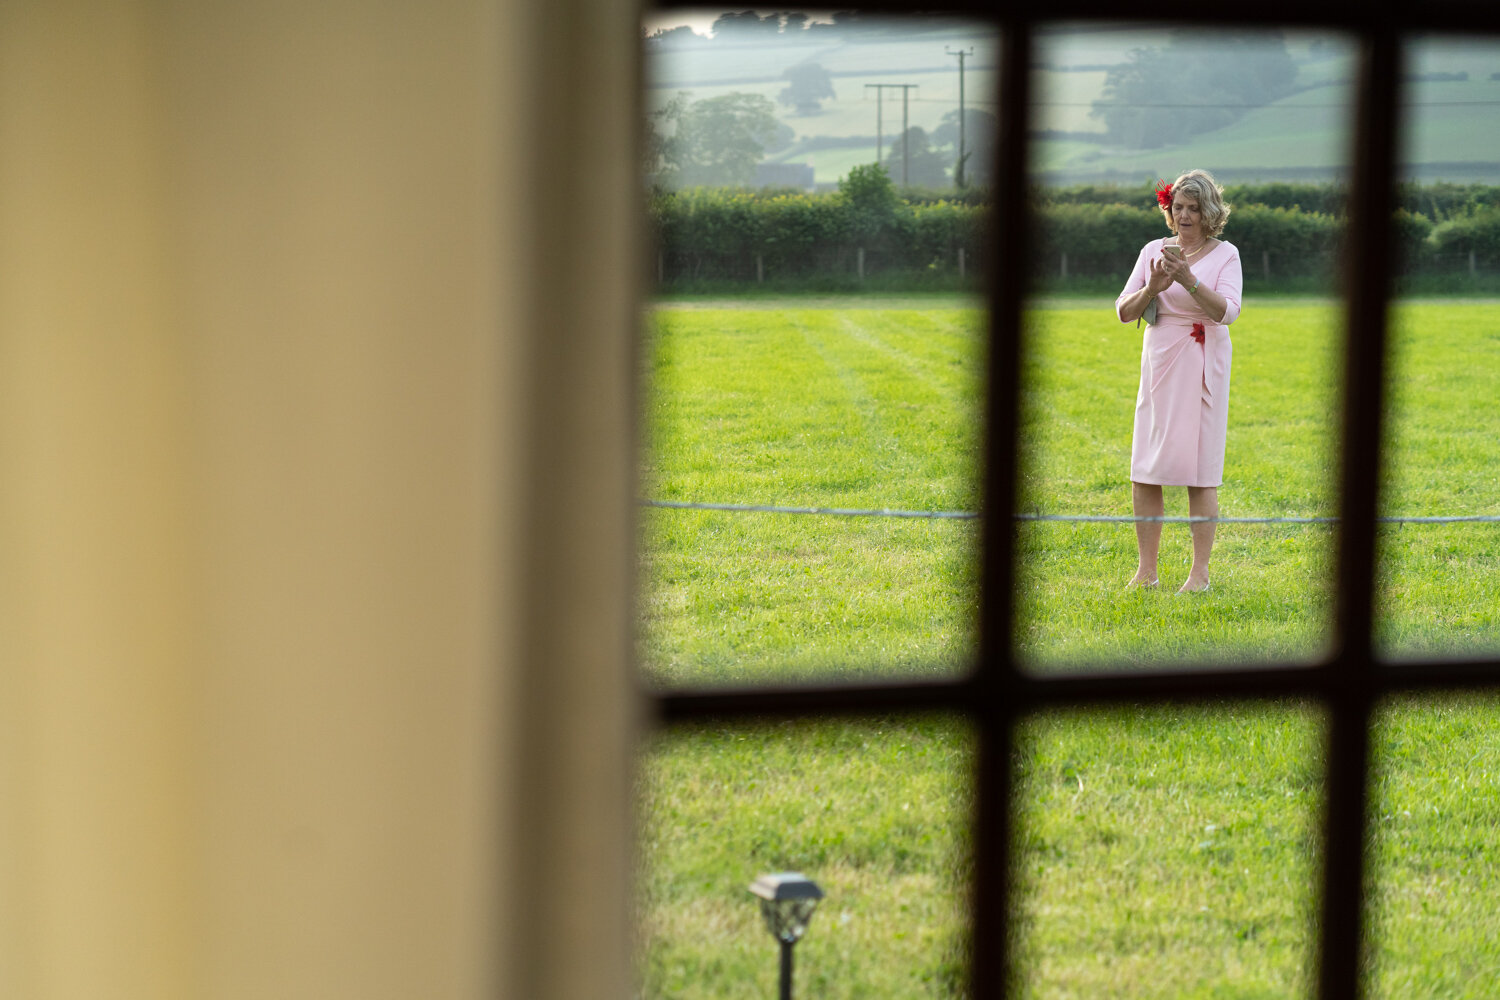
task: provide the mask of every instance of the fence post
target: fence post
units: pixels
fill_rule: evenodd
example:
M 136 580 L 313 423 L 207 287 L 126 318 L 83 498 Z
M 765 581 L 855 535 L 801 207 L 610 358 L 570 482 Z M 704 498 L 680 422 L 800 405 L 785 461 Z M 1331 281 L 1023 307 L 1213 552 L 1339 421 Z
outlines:
M 864 279 L 865 249 L 861 247 L 857 249 L 857 273 L 858 277 L 861 281 Z
M 764 279 L 763 256 L 761 253 L 756 253 L 755 257 L 756 263 L 756 267 L 757 283 L 763 283 Z
M 1066 251 L 1061 252 L 1060 275 L 1062 279 L 1068 279 L 1068 264 Z
M 1268 250 L 1263 250 L 1262 254 L 1263 274 L 1264 278 L 1268 281 L 1270 280 L 1270 256 Z
M 1470 249 L 1468 257 L 1469 270 L 1471 277 L 1477 277 L 1477 264 L 1476 253 L 1474 249 Z
M 966 273 L 965 250 L 962 246 L 957 249 L 957 262 L 959 277 L 964 278 Z

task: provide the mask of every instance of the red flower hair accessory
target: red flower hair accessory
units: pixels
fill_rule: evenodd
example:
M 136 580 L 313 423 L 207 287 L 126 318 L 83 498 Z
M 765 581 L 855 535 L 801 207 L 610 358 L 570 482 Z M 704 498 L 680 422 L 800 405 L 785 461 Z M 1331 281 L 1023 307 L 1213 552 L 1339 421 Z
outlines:
M 1191 336 L 1198 344 L 1205 344 L 1206 330 L 1203 323 L 1194 323 L 1192 329 Z
M 1160 180 L 1156 185 L 1155 190 L 1157 200 L 1160 207 L 1164 209 L 1170 209 L 1173 197 L 1173 186 L 1164 180 Z

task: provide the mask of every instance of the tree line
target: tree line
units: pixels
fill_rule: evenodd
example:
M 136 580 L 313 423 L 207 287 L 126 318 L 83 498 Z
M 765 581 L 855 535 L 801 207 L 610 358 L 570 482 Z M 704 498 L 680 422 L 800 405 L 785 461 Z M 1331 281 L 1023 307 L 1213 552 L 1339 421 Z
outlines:
M 670 189 L 690 187 L 750 187 L 757 166 L 768 154 L 808 152 L 818 149 L 873 144 L 874 137 L 810 137 L 796 141 L 793 129 L 778 118 L 774 102 L 762 95 L 739 91 L 693 101 L 691 92 L 682 91 L 646 116 L 643 171 L 655 187 Z M 881 160 L 892 178 L 905 178 L 906 186 L 935 188 L 953 185 L 949 172 L 956 162 L 960 135 L 960 115 L 957 109 L 947 112 L 931 132 L 915 125 L 889 138 Z M 996 132 L 995 116 L 977 109 L 966 109 L 963 117 L 968 186 L 990 183 Z M 789 68 L 783 76 L 790 81 L 779 97 L 783 103 L 804 109 L 833 94 L 832 83 L 816 64 L 803 64 Z
M 658 29 L 643 35 L 647 45 L 661 48 L 680 47 L 710 48 L 717 45 L 735 45 L 747 43 L 802 41 L 826 44 L 833 42 L 889 36 L 908 38 L 912 32 L 912 23 L 907 20 L 846 10 L 832 13 L 827 19 L 813 20 L 805 11 L 743 11 L 720 14 L 711 25 L 709 36 L 697 34 L 688 24 Z M 928 17 L 922 20 L 922 30 L 929 32 L 966 27 L 965 22 Z

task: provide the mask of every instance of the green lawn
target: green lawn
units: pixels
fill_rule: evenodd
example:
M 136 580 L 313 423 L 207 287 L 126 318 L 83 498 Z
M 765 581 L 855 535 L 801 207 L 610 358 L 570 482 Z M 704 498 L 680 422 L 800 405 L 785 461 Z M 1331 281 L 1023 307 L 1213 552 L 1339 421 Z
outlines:
M 1134 569 L 1135 537 L 1129 526 L 1042 522 L 1020 527 L 1019 617 L 1021 652 L 1040 669 L 1062 669 L 1065 665 L 1152 664 L 1185 660 L 1311 659 L 1326 642 L 1332 533 L 1324 526 L 1222 525 L 1212 566 L 1215 590 L 1195 601 L 1177 600 L 1172 592 L 1186 577 L 1190 554 L 1187 526 L 1168 526 L 1163 535 L 1161 570 L 1164 592 L 1120 595 L 1120 586 Z M 1231 329 L 1236 352 L 1230 396 L 1230 430 L 1220 511 L 1227 516 L 1306 516 L 1336 513 L 1331 471 L 1337 426 L 1335 396 L 1337 313 L 1326 304 L 1295 302 L 1252 306 Z M 1021 509 L 1050 513 L 1130 514 L 1128 470 L 1132 414 L 1139 375 L 1139 331 L 1116 322 L 1107 303 L 1092 302 L 1033 313 L 1024 411 L 1026 458 Z M 1186 516 L 1185 490 L 1167 489 L 1167 513 Z
M 897 303 L 920 308 L 817 308 L 663 309 L 657 313 L 645 492 L 657 499 L 827 507 L 970 511 L 975 507 L 981 356 L 979 312 L 931 299 Z M 961 668 L 972 652 L 975 523 L 645 510 L 643 663 L 655 680 L 722 682 L 839 671 L 949 671 Z M 1170 588 L 1185 578 L 1189 553 L 1185 526 L 1169 526 L 1163 542 L 1163 592 L 1122 596 L 1118 587 L 1134 567 L 1134 533 L 1122 525 L 1028 522 L 1019 525 L 1020 653 L 1037 667 L 1314 658 L 1326 643 L 1332 529 L 1305 525 L 1223 525 L 1218 531 L 1213 592 L 1194 602 L 1171 599 Z M 1396 515 L 1500 513 L 1500 307 L 1480 301 L 1410 304 L 1397 312 L 1385 510 Z M 1233 328 L 1236 348 L 1222 513 L 1233 517 L 1335 514 L 1337 310 L 1315 300 L 1273 300 L 1251 308 Z M 1031 313 L 1025 401 L 1023 511 L 1127 515 L 1130 416 L 1138 375 L 1138 335 L 1095 300 L 1059 300 Z M 1380 639 L 1393 654 L 1500 647 L 1500 533 L 1493 525 L 1394 526 L 1383 529 Z M 1186 514 L 1183 490 L 1167 490 L 1169 513 Z
M 977 502 L 972 458 L 977 447 L 978 345 L 972 311 L 940 308 L 917 311 L 766 310 L 662 312 L 648 415 L 652 456 L 643 488 L 656 499 L 815 506 L 972 509 Z M 734 680 L 875 665 L 878 669 L 953 670 L 972 649 L 973 522 L 752 515 L 650 510 L 644 512 L 644 660 L 659 680 Z
M 1500 306 L 1492 301 L 1460 304 L 1421 303 L 1398 311 L 1388 432 L 1390 462 L 1384 480 L 1384 511 L 1399 515 L 1443 512 L 1500 515 Z M 1378 640 L 1391 655 L 1416 655 L 1445 650 L 1496 650 L 1500 642 L 1500 524 L 1392 527 L 1381 534 L 1382 581 Z
M 797 953 L 798 997 L 955 996 L 963 977 L 965 835 L 972 740 L 962 727 L 945 720 L 917 719 L 855 725 L 781 725 L 743 729 L 688 727 L 658 739 L 643 768 L 640 822 L 644 874 L 638 892 L 643 939 L 643 997 L 763 998 L 776 995 L 777 950 L 746 887 L 761 872 L 802 869 L 828 893 Z
M 1026 997 L 1248 997 L 1305 995 L 1310 971 L 1323 720 L 1306 705 L 1058 714 L 1029 721 L 1018 734 L 1018 940 Z M 646 756 L 641 776 L 643 996 L 761 997 L 773 989 L 776 951 L 743 887 L 762 870 L 802 869 L 830 892 L 799 952 L 798 988 L 818 997 L 954 996 L 961 982 L 970 738 L 961 724 L 936 718 L 753 728 L 695 726 L 662 736 Z M 655 310 L 647 358 L 643 492 L 652 498 L 807 506 L 963 510 L 975 507 L 983 317 L 966 300 L 911 297 L 677 304 Z M 975 523 L 643 509 L 640 660 L 650 682 L 672 684 L 955 672 L 973 655 Z M 1121 594 L 1135 556 L 1128 525 L 1019 523 L 1018 650 L 1034 670 L 1314 658 L 1327 640 L 1332 531 L 1308 526 L 1221 525 L 1209 595 Z M 1499 970 L 1500 703 L 1446 701 L 1391 707 L 1375 730 L 1372 997 L 1485 997 Z M 1397 310 L 1383 509 L 1396 514 L 1500 514 L 1500 303 L 1415 301 Z M 1237 324 L 1224 514 L 1319 514 L 1336 510 L 1338 311 L 1323 301 L 1253 301 Z M 1139 363 L 1139 332 L 1114 321 L 1106 299 L 1039 301 L 1028 322 L 1022 509 L 1062 513 L 1128 513 L 1129 424 Z M 1392 655 L 1500 649 L 1500 524 L 1389 527 L 1382 532 L 1377 641 Z M 1164 586 L 1186 575 L 1186 526 L 1169 526 L 1162 550 Z M 1181 491 L 1169 491 L 1169 513 L 1184 513 Z

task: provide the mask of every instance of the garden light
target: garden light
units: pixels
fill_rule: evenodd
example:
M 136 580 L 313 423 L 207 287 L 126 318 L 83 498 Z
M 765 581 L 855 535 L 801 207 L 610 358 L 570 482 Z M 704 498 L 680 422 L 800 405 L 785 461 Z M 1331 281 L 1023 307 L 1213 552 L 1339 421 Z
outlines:
M 759 876 L 749 887 L 749 891 L 760 898 L 762 913 L 768 928 L 781 945 L 780 1000 L 791 1000 L 792 948 L 805 932 L 812 914 L 824 893 L 814 882 L 799 873 L 790 872 Z

